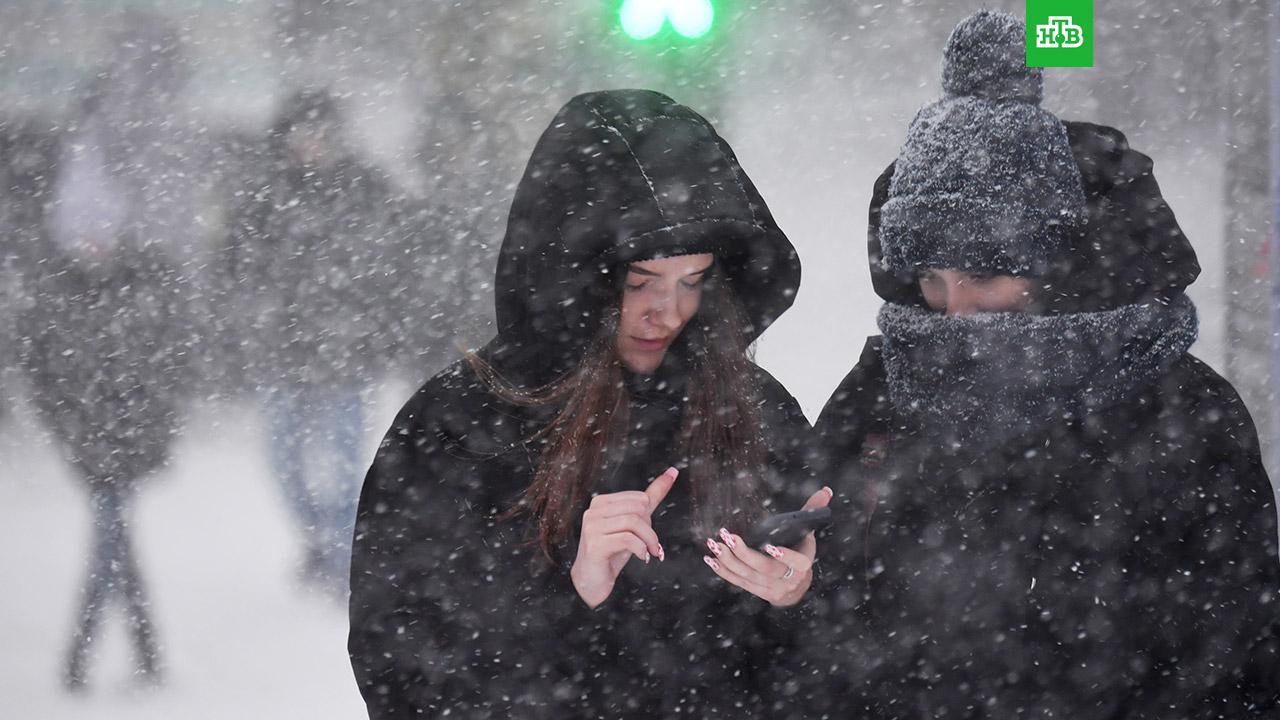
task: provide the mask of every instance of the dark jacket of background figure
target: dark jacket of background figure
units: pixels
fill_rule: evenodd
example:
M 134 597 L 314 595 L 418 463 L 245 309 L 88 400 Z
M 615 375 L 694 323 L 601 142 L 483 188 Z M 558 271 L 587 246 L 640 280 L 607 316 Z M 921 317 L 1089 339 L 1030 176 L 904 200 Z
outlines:
M 244 342 L 245 381 L 270 387 L 291 383 L 359 385 L 386 370 L 393 350 L 389 330 L 400 298 L 389 298 L 388 271 L 400 262 L 399 254 L 409 250 L 394 229 L 403 207 L 394 200 L 391 183 L 375 165 L 361 160 L 343 135 L 346 131 L 336 99 L 323 90 L 305 90 L 290 99 L 270 133 L 259 177 L 249 179 L 236 195 L 228 257 L 236 281 L 231 302 L 239 324 L 233 330 Z M 289 138 L 292 133 L 321 133 L 329 158 L 308 166 L 290 149 Z M 432 252 L 428 245 L 415 251 Z
M 49 130 L 14 125 L 14 147 L 22 149 L 9 159 L 10 229 L 20 244 L 26 299 L 17 322 L 22 343 L 18 354 L 32 386 L 32 403 L 80 475 L 92 485 L 123 492 L 140 477 L 159 468 L 167 460 L 169 447 L 180 428 L 182 403 L 190 378 L 190 356 L 196 344 L 178 260 L 170 250 L 184 239 L 167 235 L 171 225 L 130 219 L 120 228 L 120 237 L 105 242 L 113 249 L 99 258 L 78 257 L 53 240 L 51 225 L 57 185 L 70 143 L 81 142 L 77 127 Z M 145 213 L 154 205 L 129 193 L 130 184 L 120 180 L 121 194 L 134 204 L 130 213 Z M 84 123 L 99 122 L 91 116 Z

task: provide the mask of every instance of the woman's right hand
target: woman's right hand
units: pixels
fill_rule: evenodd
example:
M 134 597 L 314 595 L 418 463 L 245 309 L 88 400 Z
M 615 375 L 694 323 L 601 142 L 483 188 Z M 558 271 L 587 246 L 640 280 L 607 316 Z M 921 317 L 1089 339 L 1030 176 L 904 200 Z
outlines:
M 651 525 L 651 515 L 670 491 L 679 472 L 672 467 L 653 480 L 645 491 L 626 491 L 595 496 L 584 514 L 577 555 L 570 573 L 573 584 L 580 597 L 591 608 L 597 607 L 609 596 L 622 569 L 633 556 L 647 563 L 652 556 L 664 561 L 665 553 Z

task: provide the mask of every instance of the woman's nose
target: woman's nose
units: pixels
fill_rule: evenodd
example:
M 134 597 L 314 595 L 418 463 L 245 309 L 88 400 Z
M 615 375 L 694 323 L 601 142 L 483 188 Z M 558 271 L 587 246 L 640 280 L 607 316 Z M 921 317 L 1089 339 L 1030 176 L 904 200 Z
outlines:
M 669 331 L 674 331 L 680 327 L 680 319 L 676 299 L 672 293 L 656 299 L 650 310 L 649 317 L 650 322 Z

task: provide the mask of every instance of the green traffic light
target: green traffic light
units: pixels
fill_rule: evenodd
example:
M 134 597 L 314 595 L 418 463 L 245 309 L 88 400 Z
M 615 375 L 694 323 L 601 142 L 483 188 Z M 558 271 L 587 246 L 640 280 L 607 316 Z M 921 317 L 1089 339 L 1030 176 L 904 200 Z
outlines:
M 714 21 L 714 10 L 711 0 L 674 0 L 668 4 L 668 18 L 676 32 L 689 39 L 698 39 L 704 36 L 710 31 Z
M 619 13 L 619 18 L 623 31 L 631 38 L 637 40 L 646 40 L 658 34 L 666 20 L 667 10 L 665 0 L 625 0 Z
M 623 32 L 633 40 L 647 40 L 657 35 L 668 21 L 677 33 L 690 40 L 697 40 L 709 33 L 714 23 L 714 8 L 711 0 L 624 0 L 619 12 L 619 19 Z

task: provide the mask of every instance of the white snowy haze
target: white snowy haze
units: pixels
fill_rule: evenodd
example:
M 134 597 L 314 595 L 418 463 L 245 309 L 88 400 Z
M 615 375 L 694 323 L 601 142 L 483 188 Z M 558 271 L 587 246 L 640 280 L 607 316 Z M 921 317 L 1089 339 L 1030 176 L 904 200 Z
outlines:
M 262 340 L 236 336 L 246 316 L 244 270 L 259 291 L 291 266 L 263 270 L 253 253 L 232 259 L 226 242 L 249 188 L 270 162 L 263 138 L 299 88 L 326 88 L 344 113 L 339 141 L 385 179 L 387 199 L 361 209 L 369 233 L 385 240 L 370 261 L 386 295 L 365 289 L 369 312 L 386 314 L 385 361 L 358 394 L 366 408 L 357 465 L 367 467 L 382 432 L 417 383 L 492 334 L 492 273 L 511 192 L 538 135 L 560 105 L 582 90 L 641 86 L 663 91 L 706 115 L 728 141 L 802 257 L 804 281 L 794 306 L 758 341 L 757 360 L 794 394 L 811 421 L 857 358 L 881 304 L 871 288 L 866 255 L 867 208 L 874 179 L 895 158 L 915 111 L 940 95 L 940 51 L 953 24 L 983 6 L 1023 15 L 1022 2 L 718 1 L 718 26 L 705 48 L 666 53 L 622 39 L 614 29 L 613 0 L 350 0 L 25 0 L 0 4 L 0 122 L 44 138 L 76 126 L 127 25 L 152 16 L 174 31 L 182 55 L 179 85 L 166 109 L 130 121 L 163 129 L 157 208 L 181 193 L 190 212 L 167 241 L 176 272 L 154 276 L 184 309 L 156 311 L 177 328 L 186 368 L 175 403 L 167 462 L 139 482 L 128 523 L 149 598 L 161 667 L 159 683 L 138 682 L 123 617 L 113 608 L 90 648 L 87 686 L 69 693 L 62 680 L 90 548 L 89 496 L 33 398 L 42 391 L 15 359 L 36 334 L 68 332 L 54 321 L 23 324 L 20 316 L 41 310 L 39 246 L 4 219 L 0 276 L 0 456 L 0 716 L 19 718 L 353 718 L 364 712 L 346 655 L 346 609 L 328 592 L 302 579 L 304 536 L 271 469 Z M 1237 108 L 1240 62 L 1267 63 L 1268 15 L 1244 0 L 1189 3 L 1117 0 L 1096 3 L 1095 68 L 1046 70 L 1044 107 L 1062 118 L 1112 124 L 1155 161 L 1155 176 L 1199 258 L 1203 273 L 1189 291 L 1200 311 L 1200 339 L 1192 351 L 1234 382 L 1264 387 L 1245 396 L 1262 429 L 1271 426 L 1266 377 L 1232 364 L 1231 296 L 1269 293 L 1270 257 L 1258 252 L 1251 264 L 1228 252 L 1236 225 L 1270 235 L 1271 215 L 1252 204 L 1242 222 L 1231 226 L 1232 160 L 1263 116 Z M 20 214 L 6 187 L 0 219 Z M 1233 261 L 1251 281 L 1228 280 Z M 5 146 L 4 165 L 27 147 Z M 1267 144 L 1244 151 L 1271 160 Z

